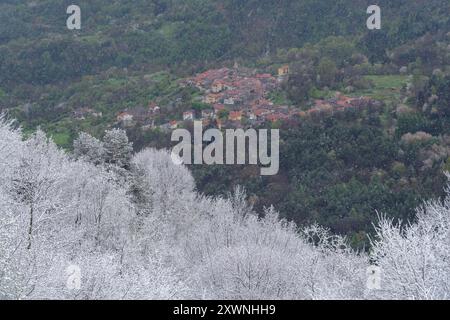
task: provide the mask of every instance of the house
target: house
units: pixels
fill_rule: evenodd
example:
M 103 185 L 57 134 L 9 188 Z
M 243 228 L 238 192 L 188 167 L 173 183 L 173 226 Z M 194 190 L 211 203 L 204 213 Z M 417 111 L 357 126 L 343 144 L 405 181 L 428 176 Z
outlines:
M 94 110 L 90 108 L 82 108 L 81 111 L 81 113 L 85 115 L 89 115 L 95 118 L 100 117 L 104 116 L 102 112 L 97 112 Z
M 352 102 L 354 99 L 346 96 L 339 92 L 336 92 L 335 104 L 340 107 L 346 108 L 347 107 L 352 106 Z
M 194 111 L 192 110 L 184 112 L 183 113 L 183 120 L 186 121 L 193 121 L 194 119 Z
M 74 117 L 79 120 L 85 120 L 87 116 L 91 116 L 95 118 L 102 117 L 102 112 L 95 112 L 93 109 L 85 107 L 83 108 L 81 108 L 74 111 L 73 112 Z
M 242 111 L 231 111 L 229 114 L 229 120 L 232 121 L 241 121 L 242 117 Z
M 285 81 L 289 75 L 290 70 L 288 65 L 281 66 L 283 67 L 278 68 L 278 77 L 277 79 L 278 83 L 281 83 Z
M 230 98 L 225 98 L 223 102 L 224 102 L 225 105 L 234 105 L 235 103 L 235 99 L 232 97 L 228 97 Z
M 257 74 L 256 77 L 262 84 L 264 88 L 264 91 L 268 91 L 274 89 L 276 86 L 276 78 L 274 77 L 270 74 Z
M 160 112 L 160 108 L 156 103 L 152 102 L 151 102 L 148 107 L 148 110 L 150 114 L 159 114 Z
M 351 100 L 349 99 L 341 99 L 343 100 L 338 100 L 336 103 L 338 106 L 346 108 L 345 107 L 351 106 Z
M 270 114 L 270 111 L 266 109 L 255 109 L 254 108 L 253 113 L 256 117 L 257 118 L 262 118 L 267 115 Z
M 203 102 L 209 104 L 213 104 L 218 102 L 221 96 L 217 94 L 209 94 L 204 98 Z
M 288 75 L 290 70 L 288 65 L 285 65 L 279 68 L 278 69 L 278 76 L 280 77 L 284 77 Z
M 225 83 L 223 81 L 219 80 L 215 80 L 212 85 L 211 90 L 214 93 L 218 93 L 224 90 L 225 88 Z
M 169 122 L 169 125 L 170 129 L 177 129 L 178 127 L 178 122 L 175 120 L 173 120 Z
M 273 79 L 272 75 L 270 74 L 264 73 L 266 74 L 256 74 L 256 76 L 254 76 L 258 79 L 263 80 L 269 80 Z
M 259 99 L 255 100 L 252 104 L 253 107 L 258 107 L 273 106 L 273 102 L 270 101 L 264 98 Z
M 125 127 L 129 127 L 133 125 L 133 119 L 134 119 L 133 115 L 127 112 L 121 112 L 117 117 L 117 121 Z

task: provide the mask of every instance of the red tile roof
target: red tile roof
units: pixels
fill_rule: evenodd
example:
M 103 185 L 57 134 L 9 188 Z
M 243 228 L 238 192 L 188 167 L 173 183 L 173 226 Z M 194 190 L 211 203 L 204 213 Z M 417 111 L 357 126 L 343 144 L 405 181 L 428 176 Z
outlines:
M 237 120 L 242 117 L 242 111 L 231 111 L 229 114 L 229 119 L 232 120 Z
M 262 115 L 270 113 L 270 111 L 266 109 L 254 109 L 253 112 L 256 116 L 262 116 Z

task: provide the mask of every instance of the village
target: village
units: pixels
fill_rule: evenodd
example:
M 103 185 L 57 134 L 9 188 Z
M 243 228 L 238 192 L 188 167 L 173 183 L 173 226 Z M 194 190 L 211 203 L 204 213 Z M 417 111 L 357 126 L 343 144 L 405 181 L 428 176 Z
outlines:
M 206 107 L 201 110 L 187 110 L 183 112 L 179 119 L 171 119 L 163 124 L 155 125 L 155 119 L 165 112 L 156 102 L 151 101 L 146 108 L 142 107 L 122 111 L 116 116 L 117 124 L 125 128 L 140 125 L 143 130 L 149 130 L 158 128 L 164 131 L 169 131 L 182 127 L 187 123 L 200 120 L 204 126 L 213 126 L 219 128 L 246 128 L 259 126 L 269 123 L 275 123 L 295 119 L 311 117 L 324 114 L 329 115 L 348 110 L 354 110 L 369 106 L 378 106 L 380 102 L 364 97 L 348 97 L 337 91 L 333 98 L 322 100 L 313 100 L 308 110 L 303 110 L 297 107 L 288 105 L 279 105 L 272 102 L 269 97 L 270 93 L 280 88 L 281 84 L 289 78 L 290 69 L 287 64 L 279 68 L 276 76 L 266 73 L 258 73 L 254 70 L 239 67 L 214 69 L 208 70 L 193 77 L 181 80 L 180 86 L 195 88 L 200 92 L 201 101 Z

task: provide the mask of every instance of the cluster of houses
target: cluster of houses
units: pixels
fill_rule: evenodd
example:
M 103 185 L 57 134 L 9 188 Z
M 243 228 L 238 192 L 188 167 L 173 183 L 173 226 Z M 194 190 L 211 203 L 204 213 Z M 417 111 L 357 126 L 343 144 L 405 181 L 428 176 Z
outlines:
M 242 120 L 249 125 L 257 125 L 269 121 L 274 122 L 280 120 L 287 119 L 300 111 L 296 109 L 288 106 L 275 105 L 267 98 L 269 93 L 275 90 L 289 75 L 289 66 L 286 65 L 279 68 L 277 77 L 267 73 L 257 73 L 256 71 L 237 67 L 233 68 L 225 68 L 209 70 L 186 80 L 184 84 L 195 87 L 202 92 L 202 102 L 212 107 L 208 109 L 202 110 L 200 115 L 196 115 L 193 110 L 184 112 L 183 117 L 183 121 L 192 120 L 201 120 L 207 124 L 214 120 L 219 128 L 223 126 L 232 127 L 240 127 L 244 125 Z
M 308 111 L 302 112 L 299 115 L 302 117 L 313 116 L 319 114 L 326 114 L 330 115 L 347 111 L 356 111 L 362 109 L 380 109 L 384 104 L 380 101 L 376 100 L 366 97 L 350 97 L 346 96 L 339 92 L 336 92 L 335 97 L 329 99 L 323 100 L 315 100 L 312 106 Z
M 182 119 L 172 120 L 159 126 L 163 130 L 172 130 L 178 128 L 182 123 L 192 121 L 202 121 L 205 126 L 212 124 L 217 127 L 238 128 L 257 126 L 269 122 L 285 121 L 294 118 L 310 117 L 319 114 L 329 114 L 371 105 L 375 105 L 379 102 L 364 97 L 350 98 L 338 92 L 334 98 L 323 100 L 315 100 L 309 110 L 303 111 L 295 107 L 284 105 L 277 105 L 269 100 L 268 95 L 271 91 L 276 90 L 281 82 L 285 81 L 289 75 L 289 65 L 279 67 L 277 77 L 266 73 L 258 73 L 253 70 L 238 68 L 225 68 L 209 70 L 190 78 L 183 80 L 182 85 L 195 87 L 200 91 L 205 108 L 201 110 L 188 110 L 182 113 Z M 123 111 L 117 115 L 117 122 L 124 127 L 130 127 L 140 122 L 143 129 L 150 129 L 155 127 L 154 118 L 161 113 L 161 108 L 154 102 L 150 102 L 147 108 L 142 107 Z
M 238 127 L 260 125 L 267 122 L 274 122 L 283 121 L 298 117 L 308 117 L 324 113 L 331 114 L 349 110 L 355 110 L 360 107 L 371 106 L 377 106 L 380 102 L 364 97 L 354 98 L 348 97 L 339 92 L 332 98 L 324 100 L 315 100 L 308 111 L 303 111 L 295 107 L 275 104 L 268 99 L 268 93 L 276 89 L 289 75 L 289 65 L 279 67 L 277 78 L 269 74 L 235 68 L 231 69 L 225 68 L 209 70 L 187 80 L 186 84 L 198 88 L 203 94 L 203 102 L 212 106 L 211 109 L 202 110 L 201 115 L 196 115 L 193 110 L 184 112 L 183 121 L 201 120 L 208 125 L 213 119 L 218 127 Z

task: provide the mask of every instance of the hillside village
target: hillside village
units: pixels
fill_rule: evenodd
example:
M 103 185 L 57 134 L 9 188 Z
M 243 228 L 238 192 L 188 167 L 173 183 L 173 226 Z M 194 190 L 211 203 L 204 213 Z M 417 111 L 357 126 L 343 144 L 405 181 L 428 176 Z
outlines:
M 178 128 L 187 122 L 200 121 L 206 126 L 210 125 L 219 128 L 243 128 L 307 117 L 313 117 L 319 115 L 330 115 L 348 110 L 356 110 L 363 107 L 381 106 L 381 102 L 365 97 L 348 97 L 337 91 L 334 98 L 319 100 L 315 100 L 311 102 L 307 111 L 303 110 L 296 106 L 275 104 L 269 97 L 270 93 L 281 88 L 281 84 L 289 79 L 290 68 L 287 64 L 278 68 L 277 76 L 267 73 L 259 73 L 254 70 L 240 67 L 212 69 L 180 81 L 180 86 L 194 88 L 200 92 L 201 101 L 206 107 L 201 110 L 185 110 L 179 119 L 174 119 L 159 125 L 155 125 L 155 118 L 164 113 L 164 109 L 159 106 L 156 102 L 152 101 L 148 104 L 147 108 L 141 107 L 121 111 L 116 118 L 118 124 L 124 128 L 140 125 L 143 130 L 159 128 L 164 131 L 168 131 Z

